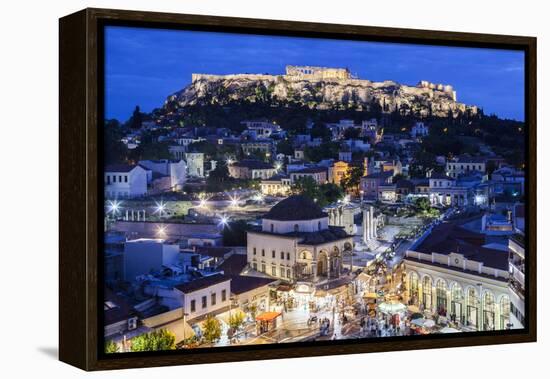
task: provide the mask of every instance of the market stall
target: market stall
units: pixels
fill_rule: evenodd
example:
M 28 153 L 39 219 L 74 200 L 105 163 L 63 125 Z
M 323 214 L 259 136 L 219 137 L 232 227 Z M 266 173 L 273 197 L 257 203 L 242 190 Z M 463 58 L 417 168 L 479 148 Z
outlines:
M 262 334 L 272 330 L 276 329 L 277 325 L 277 319 L 281 316 L 281 312 L 264 312 L 256 317 L 256 325 L 258 332 L 258 334 Z

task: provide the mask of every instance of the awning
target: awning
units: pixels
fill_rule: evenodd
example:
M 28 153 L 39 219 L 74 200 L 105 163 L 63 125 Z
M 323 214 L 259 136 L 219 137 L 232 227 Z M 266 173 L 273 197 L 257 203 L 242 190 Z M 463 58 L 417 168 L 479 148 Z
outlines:
M 364 298 L 369 299 L 377 299 L 378 297 L 378 295 L 376 293 L 372 292 L 368 293 L 365 293 L 363 296 Z
M 282 292 L 288 292 L 292 289 L 291 286 L 287 285 L 279 285 L 276 290 Z
M 279 312 L 264 312 L 256 317 L 256 321 L 272 321 L 276 319 L 277 317 L 281 316 L 281 313 Z
M 385 303 L 381 303 L 378 307 L 381 312 L 388 314 L 395 314 L 403 312 L 406 310 L 406 306 L 404 304 L 396 302 L 383 302 Z

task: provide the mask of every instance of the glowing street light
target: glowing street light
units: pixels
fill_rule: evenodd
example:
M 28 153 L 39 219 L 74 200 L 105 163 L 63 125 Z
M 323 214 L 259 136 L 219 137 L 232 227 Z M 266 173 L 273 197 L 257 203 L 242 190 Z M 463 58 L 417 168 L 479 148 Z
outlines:
M 282 168 L 282 164 L 279 162 L 278 161 L 275 165 L 275 167 L 276 171 L 280 171 Z
M 260 193 L 256 194 L 253 198 L 253 200 L 258 202 L 262 202 L 264 201 L 264 197 L 263 194 Z
M 234 162 L 234 160 L 230 158 L 227 158 L 226 162 L 228 166 L 233 164 Z
M 350 199 L 349 195 L 346 195 L 343 200 L 343 203 L 346 205 L 350 203 Z
M 121 207 L 121 202 L 120 202 L 116 200 L 112 201 L 109 201 L 108 204 L 108 212 L 114 214 L 112 215 L 116 215 L 119 211 Z
M 155 202 L 156 204 L 155 209 L 155 213 L 159 213 L 162 216 L 166 209 L 166 205 L 162 200 L 159 202 Z
M 233 207 L 238 207 L 239 203 L 239 200 L 241 200 L 237 197 L 230 197 L 230 205 Z
M 219 221 L 218 225 L 222 227 L 223 228 L 227 226 L 229 221 L 229 218 L 227 216 L 223 215 L 221 215 Z
M 161 225 L 160 224 L 157 228 L 156 233 L 158 237 L 164 238 L 166 235 L 166 227 Z

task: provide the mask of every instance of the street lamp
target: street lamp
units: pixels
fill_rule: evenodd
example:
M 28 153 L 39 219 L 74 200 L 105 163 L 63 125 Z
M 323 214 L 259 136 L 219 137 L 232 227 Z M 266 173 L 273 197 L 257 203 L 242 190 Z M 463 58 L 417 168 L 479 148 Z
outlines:
M 166 227 L 162 225 L 161 225 L 157 227 L 157 231 L 156 232 L 158 237 L 164 238 L 166 235 Z
M 166 208 L 166 204 L 161 200 L 160 202 L 155 202 L 155 212 L 153 213 L 158 213 L 160 218 L 162 218 L 164 211 L 165 213 Z
M 230 197 L 230 205 L 233 207 L 238 207 L 239 203 L 239 198 L 235 196 L 236 197 Z
M 121 207 L 121 202 L 117 201 L 118 200 L 114 200 L 112 201 L 108 201 L 108 212 L 112 213 L 114 217 L 118 213 Z
M 221 215 L 219 221 L 218 225 L 224 228 L 228 225 L 229 219 L 226 215 Z

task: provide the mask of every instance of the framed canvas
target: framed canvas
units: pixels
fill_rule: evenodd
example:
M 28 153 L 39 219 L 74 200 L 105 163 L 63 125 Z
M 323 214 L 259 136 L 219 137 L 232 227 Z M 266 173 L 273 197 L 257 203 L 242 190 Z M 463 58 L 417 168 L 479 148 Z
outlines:
M 525 37 L 97 9 L 86 9 L 60 19 L 60 351 L 60 360 L 86 370 L 97 370 L 527 342 L 536 341 L 536 38 Z

